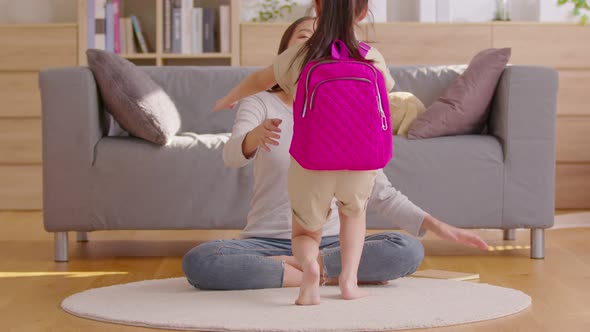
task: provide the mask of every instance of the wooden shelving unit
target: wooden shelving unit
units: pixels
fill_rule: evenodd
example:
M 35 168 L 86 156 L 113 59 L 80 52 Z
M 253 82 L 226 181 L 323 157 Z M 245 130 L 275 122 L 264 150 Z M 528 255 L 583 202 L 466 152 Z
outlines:
M 241 0 L 197 0 L 195 4 L 205 7 L 209 6 L 214 7 L 221 5 L 229 5 L 231 26 L 230 33 L 231 42 L 230 47 L 230 53 L 173 54 L 164 52 L 164 0 L 121 0 L 121 16 L 126 17 L 133 15 L 138 16 L 150 47 L 150 53 L 121 54 L 121 56 L 139 65 L 165 66 L 170 65 L 223 65 L 240 66 L 240 16 Z M 78 0 L 78 60 L 81 66 L 87 64 L 85 52 L 87 48 L 86 37 L 87 18 L 86 13 L 87 0 Z
M 47 68 L 58 67 L 71 67 L 77 65 L 77 25 L 73 23 L 58 23 L 56 24 L 20 24 L 0 25 L 0 99 L 2 103 L 0 110 L 0 210 L 38 210 L 42 208 L 42 141 L 41 100 L 38 79 L 39 71 Z

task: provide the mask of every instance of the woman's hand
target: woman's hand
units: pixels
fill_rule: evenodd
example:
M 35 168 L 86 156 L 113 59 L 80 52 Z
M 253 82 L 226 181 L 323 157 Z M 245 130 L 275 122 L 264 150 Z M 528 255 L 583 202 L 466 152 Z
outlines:
M 428 215 L 424 220 L 422 228 L 432 232 L 440 238 L 446 240 L 458 243 L 467 246 L 478 248 L 487 251 L 489 247 L 486 242 L 473 232 L 455 227 L 438 220 L 432 216 Z
M 233 103 L 228 100 L 227 97 L 225 97 L 218 100 L 217 101 L 212 111 L 215 112 L 220 111 L 227 108 L 233 109 L 234 108 L 236 103 Z
M 264 148 L 267 152 L 271 152 L 267 144 L 278 146 L 280 142 L 276 141 L 281 138 L 277 133 L 282 132 L 279 127 L 282 122 L 280 119 L 266 119 L 266 120 L 247 134 L 243 143 L 243 153 L 248 159 L 255 152 L 258 147 Z

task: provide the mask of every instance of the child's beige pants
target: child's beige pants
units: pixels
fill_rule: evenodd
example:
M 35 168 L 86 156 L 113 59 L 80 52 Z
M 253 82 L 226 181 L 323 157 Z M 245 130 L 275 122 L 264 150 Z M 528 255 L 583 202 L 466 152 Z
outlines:
M 304 169 L 297 161 L 292 158 L 288 173 L 288 192 L 294 216 L 301 226 L 310 231 L 316 231 L 322 228 L 327 221 L 332 200 L 336 196 L 340 212 L 347 216 L 356 217 L 366 212 L 367 203 L 373 189 L 377 172 L 376 170 L 368 171 L 317 171 Z

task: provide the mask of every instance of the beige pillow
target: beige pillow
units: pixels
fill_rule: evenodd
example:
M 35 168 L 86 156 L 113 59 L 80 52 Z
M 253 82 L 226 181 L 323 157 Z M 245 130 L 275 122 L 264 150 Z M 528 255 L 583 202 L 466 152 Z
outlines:
M 391 117 L 391 122 L 393 134 L 396 135 L 407 137 L 409 129 L 420 114 L 424 113 L 426 109 L 424 105 L 417 97 L 410 93 L 406 92 L 392 92 L 389 94 L 389 98 Z

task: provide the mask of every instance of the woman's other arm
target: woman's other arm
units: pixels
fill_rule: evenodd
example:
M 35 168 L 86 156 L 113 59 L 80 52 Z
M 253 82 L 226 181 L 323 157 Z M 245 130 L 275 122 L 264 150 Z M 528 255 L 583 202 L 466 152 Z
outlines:
M 390 219 L 392 223 L 391 228 L 400 228 L 415 236 L 424 236 L 425 230 L 422 225 L 425 218 L 428 214 L 420 208 L 412 203 L 404 194 L 394 188 L 381 169 L 377 174 L 373 191 L 368 204 L 368 208 L 385 219 Z
M 267 150 L 268 148 L 265 144 L 275 145 L 279 143 L 273 140 L 280 137 L 275 133 L 280 131 L 279 126 L 281 121 L 277 119 L 266 119 L 267 110 L 266 106 L 260 97 L 256 96 L 252 96 L 243 100 L 240 104 L 232 130 L 232 135 L 224 147 L 223 152 L 223 158 L 226 166 L 238 168 L 247 165 L 255 156 L 260 145 Z
M 273 86 L 277 84 L 272 66 L 269 67 L 259 70 L 251 74 L 233 89 L 224 97 L 218 100 L 215 105 L 213 111 L 219 111 L 227 108 L 246 97 L 256 94 L 269 89 Z
M 414 204 L 404 195 L 393 187 L 391 183 L 387 178 L 383 171 L 379 171 L 377 175 L 376 181 L 372 195 L 369 201 L 369 207 L 376 210 L 376 212 L 384 218 L 390 219 L 392 228 L 400 228 L 415 236 L 423 236 L 427 230 L 432 232 L 439 238 L 472 247 L 476 247 L 483 250 L 487 250 L 488 246 L 480 237 L 469 231 L 455 227 L 441 221 L 430 215 Z

